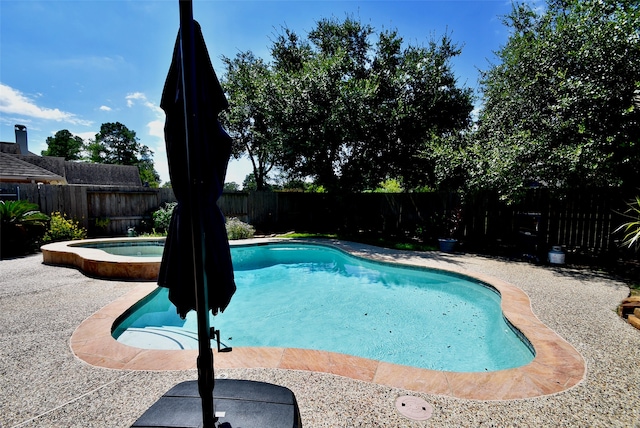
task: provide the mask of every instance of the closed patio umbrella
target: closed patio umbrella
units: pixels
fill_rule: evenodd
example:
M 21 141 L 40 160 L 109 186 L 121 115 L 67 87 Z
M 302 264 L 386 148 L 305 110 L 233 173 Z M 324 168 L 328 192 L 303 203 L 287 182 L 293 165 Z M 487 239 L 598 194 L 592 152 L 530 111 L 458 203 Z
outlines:
M 213 401 L 214 380 L 209 311 L 215 314 L 225 309 L 236 289 L 224 218 L 216 203 L 222 193 L 231 147 L 231 140 L 218 122 L 217 116 L 228 105 L 211 63 L 200 27 L 194 20 L 191 1 L 180 1 L 180 28 L 160 105 L 166 114 L 165 137 L 171 182 L 178 203 L 172 217 L 157 284 L 169 288 L 169 297 L 183 319 L 190 310 L 197 310 L 199 351 L 198 363 L 198 388 L 202 403 L 204 427 L 212 427 L 215 420 Z
M 176 306 L 180 315 L 184 317 L 189 310 L 197 309 L 192 285 L 195 280 L 194 260 L 202 252 L 205 274 L 214 284 L 209 289 L 209 308 L 215 313 L 225 310 L 235 290 L 231 260 L 223 215 L 216 203 L 222 193 L 227 166 L 231 151 L 231 140 L 217 120 L 218 113 L 227 107 L 227 102 L 210 61 L 200 27 L 194 20 L 196 51 L 196 63 L 194 77 L 197 83 L 195 113 L 187 113 L 192 123 L 185 120 L 185 94 L 182 83 L 184 72 L 181 62 L 180 35 L 176 43 L 172 62 L 161 100 L 161 107 L 166 112 L 165 137 L 171 182 L 178 203 L 172 217 L 158 281 L 161 286 L 168 287 L 170 299 Z M 195 243 L 202 248 L 194 248 Z
M 193 19 L 191 0 L 180 0 L 180 30 L 160 104 L 166 114 L 165 135 L 171 182 L 178 203 L 172 217 L 158 280 L 158 285 L 169 288 L 169 297 L 183 318 L 189 310 L 197 310 L 199 352 L 197 363 L 199 380 L 182 382 L 170 389 L 131 426 L 138 428 L 177 427 L 243 427 L 247 428 L 284 427 L 301 428 L 301 419 L 294 393 L 287 388 L 262 382 L 234 379 L 220 379 L 217 383 L 215 399 L 222 411 L 216 412 L 214 406 L 214 376 L 213 353 L 210 345 L 213 334 L 209 321 L 209 311 L 216 313 L 224 311 L 236 290 L 230 253 L 223 216 L 216 203 L 222 192 L 226 170 L 231 150 L 231 140 L 217 120 L 218 114 L 227 107 L 227 102 L 211 64 L 200 27 Z

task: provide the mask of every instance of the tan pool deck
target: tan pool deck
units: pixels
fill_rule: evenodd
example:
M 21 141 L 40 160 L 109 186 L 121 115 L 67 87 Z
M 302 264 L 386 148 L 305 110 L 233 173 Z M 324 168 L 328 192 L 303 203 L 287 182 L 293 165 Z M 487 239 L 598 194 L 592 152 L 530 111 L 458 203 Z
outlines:
M 334 240 L 330 245 L 358 256 L 380 261 L 394 261 L 406 264 L 429 267 L 467 275 L 495 287 L 501 294 L 503 312 L 506 318 L 525 335 L 535 349 L 535 357 L 532 362 L 519 368 L 483 373 L 465 373 L 436 371 L 404 366 L 346 355 L 322 351 L 286 348 L 270 348 L 234 347 L 232 353 L 214 353 L 215 369 L 236 368 L 277 368 L 329 373 L 367 382 L 419 392 L 475 400 L 505 400 L 537 397 L 562 392 L 580 383 L 586 375 L 586 367 L 582 356 L 567 342 L 539 321 L 532 311 L 528 296 L 520 289 L 502 280 L 447 265 L 447 269 L 442 269 L 437 260 L 416 259 L 396 260 L 393 251 L 380 249 L 374 252 L 369 247 Z M 101 309 L 83 322 L 71 336 L 70 346 L 77 357 L 94 366 L 125 370 L 186 370 L 195 368 L 197 350 L 154 350 L 134 348 L 117 342 L 111 335 L 112 327 L 117 318 L 133 305 L 155 289 L 155 283 L 150 282 L 137 286 L 127 294 Z M 121 256 L 111 256 L 99 250 L 74 248 L 67 252 L 59 242 L 58 247 L 43 249 L 45 263 L 74 265 L 82 270 L 84 258 L 92 261 L 85 266 L 96 266 L 102 264 L 101 275 L 108 271 L 108 266 L 113 266 L 116 276 L 122 277 Z M 148 260 L 143 272 L 149 272 L 158 260 Z M 278 241 L 261 239 L 249 243 L 260 243 Z

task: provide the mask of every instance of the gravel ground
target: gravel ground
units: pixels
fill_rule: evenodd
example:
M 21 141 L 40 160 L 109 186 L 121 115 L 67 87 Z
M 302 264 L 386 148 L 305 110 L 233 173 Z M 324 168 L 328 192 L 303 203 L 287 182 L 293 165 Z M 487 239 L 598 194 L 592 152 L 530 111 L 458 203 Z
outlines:
M 616 280 L 595 272 L 565 268 L 540 267 L 524 263 L 465 255 L 445 255 L 434 253 L 426 256 L 505 280 L 521 288 L 530 296 L 534 313 L 547 325 L 568 341 L 583 355 L 588 367 L 587 379 L 570 390 L 556 395 L 524 400 L 498 401 L 470 401 L 400 390 L 322 373 L 268 369 L 233 369 L 216 371 L 216 376 L 265 381 L 288 387 L 294 392 L 299 404 L 304 427 L 562 427 L 640 427 L 640 332 L 615 315 L 615 307 L 628 293 L 628 288 Z M 42 265 L 41 254 L 0 262 L 0 324 L 5 326 L 0 333 L 0 427 L 128 427 L 165 392 L 177 383 L 198 377 L 195 371 L 121 371 L 93 367 L 75 358 L 69 347 L 69 338 L 76 327 L 87 317 L 137 285 L 132 282 L 106 281 L 89 278 L 74 269 Z M 421 422 L 406 419 L 395 410 L 395 399 L 402 395 L 421 396 L 434 406 L 432 419 Z

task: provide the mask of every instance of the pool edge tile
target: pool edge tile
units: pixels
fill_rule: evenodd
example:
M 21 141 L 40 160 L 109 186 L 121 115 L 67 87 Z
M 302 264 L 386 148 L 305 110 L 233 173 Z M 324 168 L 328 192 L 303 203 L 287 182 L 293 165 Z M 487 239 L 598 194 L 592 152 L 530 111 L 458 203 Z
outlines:
M 426 393 L 451 396 L 451 390 L 445 372 L 424 369 L 393 364 L 384 362 L 379 362 L 377 370 L 373 382 L 377 384 Z
M 214 351 L 214 366 L 218 368 L 279 368 L 286 348 L 252 347 L 238 347 L 229 352 L 220 352 Z
M 293 348 L 286 348 L 279 368 L 323 372 L 348 377 L 353 379 L 367 381 L 369 382 L 373 380 L 378 363 L 377 361 L 353 356 L 323 351 L 312 350 Z

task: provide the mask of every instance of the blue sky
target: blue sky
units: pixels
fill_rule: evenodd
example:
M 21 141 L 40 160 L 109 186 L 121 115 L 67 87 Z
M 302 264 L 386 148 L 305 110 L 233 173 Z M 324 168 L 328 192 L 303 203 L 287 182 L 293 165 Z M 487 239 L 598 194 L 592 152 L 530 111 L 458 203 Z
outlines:
M 84 0 L 70 1 L 0 0 L 0 141 L 15 142 L 14 124 L 27 125 L 30 152 L 38 154 L 46 148 L 46 138 L 63 128 L 83 138 L 93 138 L 104 122 L 120 122 L 136 132 L 139 141 L 153 149 L 155 165 L 163 181 L 169 180 L 163 136 L 164 116 L 159 104 L 179 25 L 178 0 Z M 406 43 L 423 44 L 446 33 L 462 47 L 462 53 L 454 62 L 454 71 L 460 84 L 477 89 L 478 69 L 487 69 L 495 51 L 507 42 L 508 30 L 500 19 L 512 9 L 510 0 L 441 1 L 431 0 L 397 1 L 243 1 L 209 1 L 194 1 L 194 18 L 200 22 L 214 67 L 220 77 L 224 72 L 220 56 L 234 57 L 238 52 L 250 50 L 268 60 L 270 41 L 284 25 L 304 37 L 321 18 L 352 16 L 378 30 L 395 28 Z M 250 169 L 247 159 L 229 163 L 227 180 L 241 184 Z

